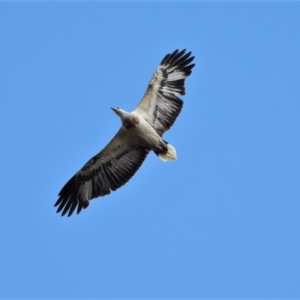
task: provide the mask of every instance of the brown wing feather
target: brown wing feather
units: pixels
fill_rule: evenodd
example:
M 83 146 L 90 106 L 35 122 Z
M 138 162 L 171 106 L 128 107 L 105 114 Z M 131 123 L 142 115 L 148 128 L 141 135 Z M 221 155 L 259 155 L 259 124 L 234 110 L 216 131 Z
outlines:
M 177 50 L 172 53 L 166 55 L 150 80 L 147 90 L 143 98 L 134 112 L 143 117 L 157 132 L 160 136 L 173 125 L 181 110 L 184 102 L 176 96 L 177 94 L 184 95 L 185 91 L 184 82 L 186 77 L 190 75 L 195 64 L 189 64 L 193 61 L 194 57 L 190 57 L 191 52 L 185 54 L 185 50 L 181 51 Z
M 131 138 L 129 134 L 122 127 L 117 134 L 105 148 L 86 163 L 81 170 L 76 173 L 65 185 L 59 193 L 59 198 L 55 204 L 58 207 L 57 212 L 62 210 L 62 216 L 68 212 L 68 216 L 72 215 L 77 206 L 77 213 L 88 206 L 91 199 L 101 196 L 104 196 L 124 185 L 132 177 L 142 164 L 150 150 L 143 146 L 135 143 L 135 139 Z

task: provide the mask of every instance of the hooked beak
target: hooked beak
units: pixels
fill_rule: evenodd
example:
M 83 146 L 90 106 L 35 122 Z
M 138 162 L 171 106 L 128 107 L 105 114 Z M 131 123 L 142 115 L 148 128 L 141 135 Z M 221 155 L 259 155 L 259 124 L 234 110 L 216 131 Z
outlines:
M 114 107 L 110 108 L 118 115 L 119 115 L 119 112 L 117 108 L 112 108 Z
M 118 107 L 116 108 L 111 108 L 121 119 L 123 114 L 124 116 L 124 111 Z
M 119 110 L 118 108 L 112 108 L 114 107 L 110 108 L 117 114 L 118 114 Z

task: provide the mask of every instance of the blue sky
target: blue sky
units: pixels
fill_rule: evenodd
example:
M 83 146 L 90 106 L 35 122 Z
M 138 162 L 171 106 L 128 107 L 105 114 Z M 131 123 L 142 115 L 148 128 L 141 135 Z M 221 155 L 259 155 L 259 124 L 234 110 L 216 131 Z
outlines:
M 0 8 L 0 82 L 1 194 L 0 226 L 1 230 L 0 297 L 109 298 L 233 298 L 300 297 L 300 239 L 300 184 L 300 100 L 300 3 L 262 2 L 151 2 L 147 3 L 55 2 L 1 3 Z M 69 218 L 56 214 L 53 205 L 61 188 L 87 160 L 103 148 L 119 128 L 121 122 L 109 107 L 120 107 L 129 111 L 134 109 L 143 95 L 149 80 L 164 55 L 178 48 L 192 50 L 196 65 L 191 76 L 187 79 L 184 109 L 172 129 L 163 137 L 177 148 L 178 162 L 163 163 L 152 153 L 128 184 L 108 196 L 92 201 L 88 209 Z

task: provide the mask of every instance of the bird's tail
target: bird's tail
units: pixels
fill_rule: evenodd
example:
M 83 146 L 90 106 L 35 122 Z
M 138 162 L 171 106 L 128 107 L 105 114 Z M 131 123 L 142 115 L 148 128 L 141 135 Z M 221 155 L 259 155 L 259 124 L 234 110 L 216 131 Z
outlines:
M 164 141 L 167 147 L 167 151 L 163 153 L 159 153 L 158 156 L 161 160 L 165 162 L 168 161 L 172 160 L 173 161 L 177 159 L 176 150 L 172 145 Z

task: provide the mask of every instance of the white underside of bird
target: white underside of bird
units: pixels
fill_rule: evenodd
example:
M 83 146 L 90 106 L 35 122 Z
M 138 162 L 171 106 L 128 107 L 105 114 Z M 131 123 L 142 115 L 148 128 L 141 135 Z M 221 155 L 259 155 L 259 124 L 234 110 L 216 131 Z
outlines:
M 141 101 L 133 112 L 128 112 L 119 108 L 112 108 L 115 113 L 120 117 L 122 124 L 119 130 L 109 143 L 97 154 L 88 161 L 64 186 L 59 193 L 59 197 L 55 204 L 58 207 L 57 212 L 62 211 L 62 215 L 68 214 L 70 217 L 77 207 L 77 215 L 83 209 L 87 208 L 91 200 L 101 196 L 102 197 L 116 190 L 128 182 L 140 167 L 148 155 L 152 151 L 163 161 L 173 161 L 177 159 L 176 151 L 174 147 L 162 139 L 164 133 L 171 128 L 181 111 L 183 106 L 183 101 L 177 96 L 185 94 L 185 78 L 190 75 L 195 64 L 190 63 L 195 59 L 190 52 L 175 50 L 174 52 L 166 55 L 163 59 L 150 80 L 146 91 Z
M 125 110 L 118 108 L 112 108 L 115 113 L 120 117 L 124 128 L 128 130 L 128 134 L 130 135 L 132 139 L 136 140 L 147 148 L 155 152 L 160 159 L 165 162 L 171 160 L 177 160 L 176 150 L 173 146 L 162 139 L 154 129 L 142 116 L 138 116 L 135 112 L 126 112 Z

